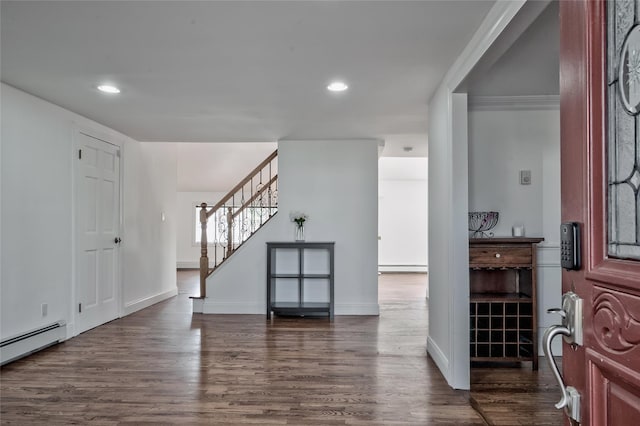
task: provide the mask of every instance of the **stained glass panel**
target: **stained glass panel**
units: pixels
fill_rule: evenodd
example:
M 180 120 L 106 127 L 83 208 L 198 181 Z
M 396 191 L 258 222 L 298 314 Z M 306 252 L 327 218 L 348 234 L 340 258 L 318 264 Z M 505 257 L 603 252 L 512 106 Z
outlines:
M 640 0 L 618 0 L 608 2 L 607 82 L 608 86 L 607 102 L 608 116 L 608 218 L 608 253 L 612 257 L 640 259 L 640 123 L 638 113 L 640 109 Z

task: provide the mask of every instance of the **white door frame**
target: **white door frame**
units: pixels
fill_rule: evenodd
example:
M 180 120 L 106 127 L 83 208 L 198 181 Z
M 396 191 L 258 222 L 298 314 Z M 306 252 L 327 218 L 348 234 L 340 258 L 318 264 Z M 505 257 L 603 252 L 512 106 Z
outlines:
M 120 153 L 119 182 L 119 206 L 118 219 L 119 233 L 123 241 L 125 240 L 123 218 L 123 186 L 124 142 L 122 136 L 93 127 L 85 125 L 78 125 L 75 121 L 72 125 L 71 144 L 71 167 L 72 171 L 71 182 L 71 228 L 72 232 L 71 245 L 72 254 L 71 271 L 72 282 L 70 292 L 69 317 L 72 321 L 67 327 L 67 338 L 79 335 L 77 324 L 78 324 L 77 288 L 78 284 L 77 271 L 77 242 L 76 217 L 78 204 L 76 182 L 79 171 L 78 151 L 80 147 L 79 139 L 81 134 L 106 142 L 117 147 Z M 122 263 L 122 257 L 121 250 L 117 250 L 116 254 L 118 263 L 116 293 L 118 312 L 118 317 L 124 316 L 124 305 Z

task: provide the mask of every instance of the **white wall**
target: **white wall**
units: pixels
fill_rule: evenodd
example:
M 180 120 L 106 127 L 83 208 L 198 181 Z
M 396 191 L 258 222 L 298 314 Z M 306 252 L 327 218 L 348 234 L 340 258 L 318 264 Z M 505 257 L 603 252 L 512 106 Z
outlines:
M 511 227 L 516 223 L 524 223 L 527 236 L 544 236 L 557 243 L 559 223 L 560 199 L 559 170 L 560 165 L 559 134 L 559 110 L 514 110 L 481 110 L 473 111 L 469 116 L 469 206 L 472 211 L 482 211 L 491 210 L 500 212 L 499 222 L 493 230 L 496 236 L 511 236 Z M 532 175 L 532 185 L 520 185 L 519 170 L 530 170 Z M 547 229 L 543 229 L 543 220 L 546 220 Z
M 429 256 L 428 261 L 430 266 L 429 277 L 429 326 L 427 342 L 427 350 L 432 357 L 447 380 L 451 384 L 450 371 L 451 333 L 449 319 L 451 308 L 450 292 L 452 284 L 451 234 L 451 202 L 450 197 L 452 175 L 450 171 L 451 163 L 451 150 L 448 132 L 448 93 L 441 89 L 429 104 L 429 158 L 428 178 L 431 183 L 428 193 L 429 212 L 428 233 Z
M 74 117 L 63 110 L 3 84 L 1 100 L 2 124 L 2 244 L 2 305 L 1 322 L 2 338 L 45 325 L 60 319 L 69 319 L 72 272 L 71 267 L 71 234 L 72 226 L 71 189 L 72 163 L 71 136 Z M 41 317 L 41 303 L 48 303 L 49 314 L 45 319 Z
M 429 186 L 429 263 L 430 267 L 429 306 L 429 334 L 426 348 L 453 388 L 467 389 L 469 385 L 468 305 L 469 297 L 467 213 L 468 206 L 467 193 L 467 167 L 456 169 L 451 166 L 455 164 L 467 165 L 467 123 L 466 94 L 452 94 L 444 89 L 440 89 L 430 105 L 430 123 L 429 140 L 434 142 L 430 144 L 429 167 L 429 182 L 439 182 Z M 450 127 L 455 120 L 456 126 Z
M 134 302 L 155 300 L 169 289 L 175 292 L 175 230 L 171 224 L 173 213 L 170 203 L 175 203 L 175 182 L 169 203 L 168 196 L 176 174 L 167 158 L 170 154 L 160 147 L 162 153 L 147 160 L 152 151 L 123 135 L 76 114 L 6 85 L 2 83 L 1 110 L 2 163 L 1 170 L 2 219 L 1 264 L 1 339 L 61 320 L 68 321 L 68 336 L 73 336 L 74 316 L 72 294 L 73 279 L 72 256 L 72 160 L 74 156 L 72 138 L 77 129 L 99 133 L 124 144 L 123 156 L 124 222 L 122 252 L 124 298 L 121 309 L 133 309 L 145 305 Z M 134 211 L 144 203 L 155 211 L 161 208 L 166 210 L 168 221 L 161 225 L 151 218 L 143 218 Z M 48 316 L 41 317 L 41 303 L 48 303 Z M 170 263 L 171 275 L 163 262 L 171 257 L 172 249 L 174 253 Z M 166 244 L 161 250 L 154 246 L 159 243 Z M 137 181 L 145 176 L 153 179 Z M 127 256 L 136 256 L 135 262 Z
M 302 211 L 310 216 L 304 227 L 307 241 L 335 241 L 335 314 L 378 315 L 377 290 L 377 140 L 336 140 L 332 141 L 279 141 L 279 213 L 249 240 L 207 280 L 207 298 L 202 306 L 194 305 L 194 309 L 210 313 L 241 313 L 264 314 L 266 310 L 266 241 L 293 241 L 294 227 L 288 216 L 291 211 Z
M 125 146 L 124 157 L 124 231 L 122 239 L 123 281 L 125 313 L 130 313 L 148 306 L 158 301 L 177 294 L 175 265 L 176 261 L 176 230 L 177 226 L 176 197 L 176 145 L 171 143 L 143 143 L 131 141 Z
M 215 204 L 227 193 L 223 192 L 177 192 L 177 243 L 177 268 L 199 268 L 200 248 L 200 244 L 194 244 L 195 231 L 194 207 L 205 201 L 209 205 Z M 211 267 L 213 267 L 213 255 L 209 257 Z
M 559 306 L 561 294 L 561 270 L 559 260 L 560 192 L 560 134 L 559 109 L 534 110 L 515 108 L 518 98 L 513 98 L 512 103 L 499 111 L 495 105 L 489 110 L 474 110 L 469 115 L 469 211 L 498 211 L 500 215 L 498 225 L 493 230 L 496 236 L 510 236 L 513 223 L 521 223 L 525 225 L 526 236 L 542 237 L 546 240 L 539 245 L 538 308 L 539 342 L 546 328 L 558 319 L 546 314 L 546 309 Z M 532 185 L 519 185 L 519 170 L 532 170 Z M 553 353 L 562 353 L 559 339 Z
M 427 158 L 414 158 L 382 157 L 379 161 L 379 201 L 378 205 L 379 223 L 378 232 L 380 237 L 378 258 L 379 270 L 385 272 L 427 272 L 427 193 L 428 189 L 427 178 Z

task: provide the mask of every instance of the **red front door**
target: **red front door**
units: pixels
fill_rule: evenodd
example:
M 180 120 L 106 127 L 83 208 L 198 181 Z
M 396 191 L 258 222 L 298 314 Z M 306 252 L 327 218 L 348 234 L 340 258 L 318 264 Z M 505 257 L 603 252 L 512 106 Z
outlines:
M 562 221 L 579 222 L 582 236 L 582 268 L 576 271 L 563 271 L 563 293 L 572 290 L 584 301 L 584 345 L 575 347 L 564 344 L 563 351 L 564 382 L 576 388 L 581 393 L 581 424 L 597 426 L 612 425 L 637 425 L 640 421 L 640 119 L 636 111 L 640 109 L 640 25 L 640 1 L 571 1 L 560 1 L 561 43 L 560 55 L 562 196 Z

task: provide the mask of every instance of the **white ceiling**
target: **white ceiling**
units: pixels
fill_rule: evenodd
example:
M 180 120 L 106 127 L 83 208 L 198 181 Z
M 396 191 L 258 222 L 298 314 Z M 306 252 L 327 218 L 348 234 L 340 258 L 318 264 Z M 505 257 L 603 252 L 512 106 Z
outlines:
M 472 72 L 470 76 L 467 89 L 470 96 L 520 96 L 543 95 L 559 95 L 559 6 L 558 1 L 551 1 L 543 10 L 533 12 L 539 14 L 531 24 L 527 24 L 526 28 L 510 46 L 493 64 L 489 69 L 478 72 Z M 545 3 L 539 2 L 538 6 Z
M 486 15 L 494 1 L 435 1 L 71 1 L 1 1 L 1 77 L 4 82 L 93 119 L 141 141 L 229 142 L 242 141 L 275 141 L 281 139 L 376 138 L 385 140 L 385 155 L 426 155 L 427 105 L 432 92 Z M 329 94 L 324 87 L 334 78 L 343 78 L 351 88 L 344 94 Z M 121 95 L 107 96 L 96 91 L 95 85 L 109 81 L 123 88 Z M 413 154 L 403 153 L 402 146 L 414 146 Z
M 277 148 L 277 143 L 177 143 L 177 192 L 227 192 L 266 158 Z M 277 161 L 272 172 L 277 173 Z

